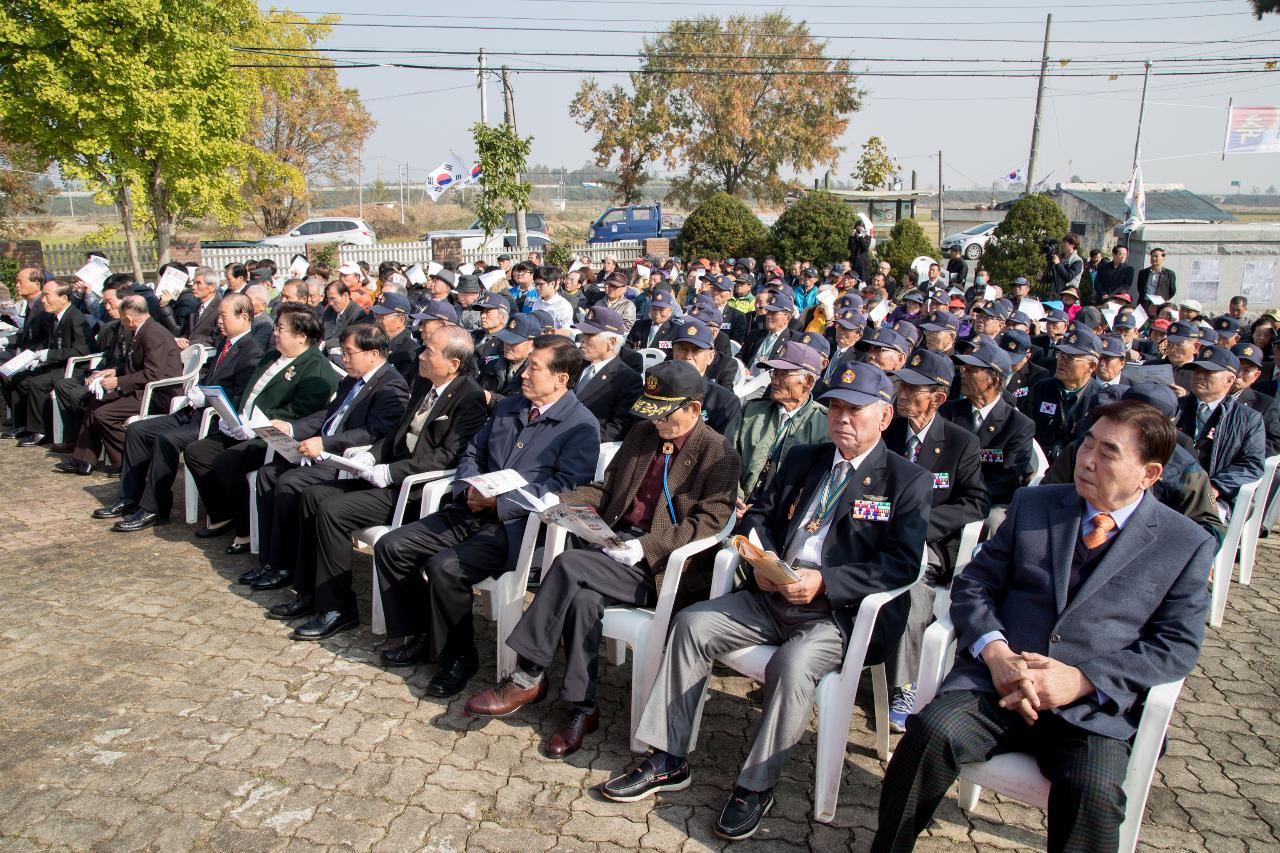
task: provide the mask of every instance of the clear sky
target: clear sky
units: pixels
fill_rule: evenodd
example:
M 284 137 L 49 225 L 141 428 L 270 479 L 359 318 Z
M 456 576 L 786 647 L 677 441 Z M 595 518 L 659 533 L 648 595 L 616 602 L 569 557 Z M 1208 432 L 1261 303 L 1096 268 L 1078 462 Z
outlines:
M 878 73 L 914 71 L 986 74 L 983 78 L 864 76 L 860 83 L 869 93 L 849 124 L 836 174 L 847 178 L 867 137 L 879 134 L 902 165 L 904 183 L 915 168 L 923 188 L 936 185 L 936 150 L 943 149 L 947 187 L 986 186 L 1014 169 L 1026 169 L 1045 14 L 1053 11 L 1049 67 L 1058 73 L 1136 76 L 1049 78 L 1044 105 L 1037 179 L 1050 173 L 1050 185 L 1077 175 L 1089 180 L 1126 181 L 1130 175 L 1144 59 L 1153 59 L 1155 72 L 1179 71 L 1183 75 L 1151 77 L 1142 150 L 1146 183 L 1179 182 L 1204 193 L 1231 193 L 1230 181 L 1241 180 L 1243 190 L 1280 183 L 1280 154 L 1220 157 L 1229 96 L 1237 106 L 1280 106 L 1280 65 L 1269 73 L 1205 76 L 1198 71 L 1263 68 L 1266 58 L 1280 60 L 1280 15 L 1254 20 L 1246 0 L 1140 0 L 1126 3 L 1085 0 L 1069 5 L 1042 2 L 906 0 L 894 3 L 817 1 L 786 4 L 786 14 L 808 22 L 813 33 L 829 40 L 827 54 L 854 57 L 855 67 Z M 519 73 L 530 68 L 585 69 L 634 68 L 644 32 L 664 29 L 671 19 L 696 15 L 763 14 L 779 8 L 756 0 L 704 3 L 675 0 L 493 0 L 480 4 L 429 4 L 404 0 L 313 0 L 288 8 L 307 15 L 341 13 L 344 22 L 321 47 L 468 51 L 463 55 L 329 54 L 355 60 L 473 67 L 480 47 L 512 69 L 518 130 L 535 138 L 531 163 L 576 167 L 589 160 L 592 141 L 568 116 L 567 106 L 585 73 Z M 479 95 L 471 72 L 380 67 L 340 71 L 342 84 L 357 88 L 377 123 L 365 150 L 364 176 L 395 183 L 399 163 L 408 163 L 417 183 L 453 149 L 465 158 L 473 154 L 467 127 L 479 117 Z M 503 51 L 612 53 L 605 57 L 501 56 Z M 490 122 L 501 120 L 500 88 L 490 85 Z M 626 81 L 622 75 L 598 75 L 603 85 Z M 1223 63 L 1223 57 L 1257 57 Z

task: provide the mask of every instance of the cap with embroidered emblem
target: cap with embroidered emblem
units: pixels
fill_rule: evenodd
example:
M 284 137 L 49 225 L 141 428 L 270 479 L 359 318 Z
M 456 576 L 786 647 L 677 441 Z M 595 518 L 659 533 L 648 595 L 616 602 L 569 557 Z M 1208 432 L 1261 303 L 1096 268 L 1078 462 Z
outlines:
M 400 293 L 392 292 L 382 294 L 372 308 L 373 314 L 384 315 L 395 313 L 410 314 L 411 306 L 407 297 Z
M 616 311 L 600 305 L 596 305 L 588 309 L 582 322 L 575 324 L 574 328 L 585 334 L 596 334 L 604 332 L 621 335 L 625 335 L 625 324 L 621 315 Z
M 646 372 L 642 394 L 631 407 L 631 411 L 642 418 L 653 420 L 666 417 L 689 402 L 690 397 L 704 394 L 704 379 L 692 365 L 684 361 L 668 360 L 655 365 Z
M 920 340 L 920 328 L 908 320 L 903 319 L 897 321 L 892 325 L 892 329 L 909 342 L 912 347 L 916 346 Z
M 802 334 L 798 340 L 802 344 L 810 347 L 817 351 L 824 358 L 830 356 L 831 346 L 825 335 L 811 331 L 807 331 Z
M 1188 321 L 1180 320 L 1171 324 L 1167 330 L 1166 340 L 1171 343 L 1178 343 L 1193 340 L 1200 340 L 1202 337 L 1202 332 L 1198 324 Z
M 1197 354 L 1195 360 L 1190 363 L 1190 367 L 1213 372 L 1229 371 L 1238 373 L 1240 368 L 1240 361 L 1229 349 L 1219 346 L 1203 346 Z
M 1258 367 L 1262 367 L 1263 359 L 1263 350 L 1255 344 L 1249 343 L 1240 343 L 1231 348 L 1231 352 L 1242 362 L 1247 361 Z
M 928 332 L 957 331 L 959 326 L 959 321 L 957 317 L 948 311 L 942 310 L 938 310 L 930 314 L 926 319 L 927 320 L 919 325 L 921 329 Z
M 1090 329 L 1077 324 L 1057 343 L 1056 350 L 1069 355 L 1087 355 L 1100 356 L 1101 346 L 1097 335 Z
M 541 322 L 530 314 L 520 314 L 511 318 L 504 328 L 494 333 L 494 337 L 506 344 L 515 345 L 522 343 L 535 337 L 541 333 Z
M 711 330 L 707 324 L 696 318 L 686 317 L 683 322 L 679 325 L 677 334 L 672 344 L 683 343 L 692 345 L 702 349 L 709 349 L 714 347 L 714 342 Z
M 857 344 L 858 348 L 864 350 L 869 347 L 889 349 L 905 354 L 910 346 L 904 337 L 891 328 L 883 326 L 873 331 L 871 335 L 865 337 Z
M 910 355 L 905 366 L 892 373 L 895 378 L 909 385 L 918 386 L 940 385 L 949 387 L 954 379 L 954 366 L 950 358 L 940 353 L 924 349 L 916 349 Z
M 415 320 L 445 320 L 451 323 L 457 323 L 457 313 L 453 306 L 446 300 L 439 300 L 431 299 L 423 302 L 420 306 L 422 310 L 410 316 Z
M 813 348 L 797 341 L 785 341 L 778 344 L 769 358 L 758 362 L 763 366 L 770 369 L 791 370 L 802 370 L 816 376 L 822 371 L 821 355 Z
M 893 385 L 890 379 L 878 366 L 867 363 L 846 362 L 840 370 L 832 376 L 829 390 L 821 396 L 821 400 L 839 400 L 857 406 L 863 406 L 878 402 L 891 403 L 893 396 Z
M 864 316 L 858 311 L 854 309 L 839 310 L 833 323 L 843 328 L 849 330 L 865 328 L 866 320 Z
M 1003 350 L 1019 357 L 1030 352 L 1031 348 L 1030 338 L 1025 331 L 1016 329 L 1007 329 L 999 336 L 999 347 Z
M 993 340 L 984 336 L 978 336 L 973 342 L 972 348 L 967 353 L 959 353 L 953 356 L 953 361 L 962 365 L 998 370 L 1004 375 L 1008 375 L 1011 371 L 1012 362 L 1010 357 L 997 346 Z

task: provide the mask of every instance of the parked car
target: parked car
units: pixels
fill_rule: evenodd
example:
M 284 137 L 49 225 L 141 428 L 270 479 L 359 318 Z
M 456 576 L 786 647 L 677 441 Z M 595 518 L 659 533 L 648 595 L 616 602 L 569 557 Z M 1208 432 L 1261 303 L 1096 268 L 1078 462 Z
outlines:
M 485 231 L 478 219 L 465 229 L 449 229 L 433 231 L 421 235 L 420 240 L 429 243 L 432 239 L 444 237 L 457 237 L 463 239 L 463 248 L 478 248 L 481 244 L 488 245 L 488 241 L 484 241 Z M 549 238 L 550 232 L 545 214 L 538 212 L 525 212 L 525 226 L 528 234 L 539 233 L 545 239 Z M 506 214 L 503 224 L 503 232 L 515 233 L 516 229 L 514 214 Z
M 291 247 L 300 247 L 312 243 L 334 243 L 370 246 L 376 243 L 376 233 L 363 219 L 343 217 L 322 217 L 308 219 L 286 234 L 266 237 L 259 242 L 264 245 Z
M 989 241 L 998 222 L 987 222 L 957 233 L 946 236 L 941 243 L 940 249 L 944 255 L 953 248 L 960 248 L 964 259 L 975 260 L 980 259 Z
M 476 233 L 469 230 L 432 232 L 424 236 L 434 239 L 454 237 L 460 240 L 460 249 L 464 251 L 478 250 L 507 249 L 515 254 L 517 243 L 517 233 L 513 230 L 498 231 L 486 238 L 483 231 Z M 526 232 L 526 244 L 529 249 L 542 249 L 553 240 L 543 232 L 530 230 Z M 430 243 L 430 238 L 423 241 Z M 522 256 L 515 260 L 523 260 Z
M 588 244 L 602 244 L 623 241 L 635 241 L 661 237 L 674 240 L 681 231 L 682 219 L 668 214 L 664 215 L 660 204 L 650 205 L 637 205 L 608 208 L 590 225 L 588 233 Z

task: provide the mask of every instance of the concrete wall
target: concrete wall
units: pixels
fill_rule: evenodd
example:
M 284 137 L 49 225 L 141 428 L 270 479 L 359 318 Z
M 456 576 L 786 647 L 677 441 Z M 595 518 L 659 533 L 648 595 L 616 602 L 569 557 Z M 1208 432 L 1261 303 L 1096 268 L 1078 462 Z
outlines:
M 1130 262 L 1137 270 L 1148 266 L 1150 249 L 1158 246 L 1166 251 L 1166 266 L 1177 274 L 1177 299 L 1194 298 L 1201 302 L 1206 313 L 1224 313 L 1231 297 L 1242 293 L 1249 298 L 1250 314 L 1280 304 L 1280 223 L 1232 223 L 1210 224 L 1149 223 L 1137 229 L 1129 238 Z

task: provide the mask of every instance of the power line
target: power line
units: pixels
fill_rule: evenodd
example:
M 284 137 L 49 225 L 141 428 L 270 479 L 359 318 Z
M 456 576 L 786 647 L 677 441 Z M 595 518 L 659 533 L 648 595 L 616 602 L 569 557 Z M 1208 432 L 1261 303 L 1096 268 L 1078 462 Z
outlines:
M 801 2 L 787 4 L 792 8 L 819 8 L 849 10 L 883 8 L 882 2 L 855 3 L 817 3 Z M 1202 6 L 1212 3 L 1231 3 L 1239 6 L 1238 0 L 1156 0 L 1156 2 L 1128 2 L 1125 7 L 1196 5 Z M 688 0 L 610 0 L 610 5 L 675 6 L 689 6 Z M 697 6 L 778 9 L 777 3 L 760 4 L 737 2 L 704 2 L 698 1 Z M 1027 5 L 981 5 L 965 4 L 964 9 L 1024 10 Z M 599 7 L 599 0 L 524 0 L 533 3 L 586 4 Z M 1072 8 L 1115 8 L 1115 2 L 1073 3 Z M 955 10 L 955 4 L 941 5 L 913 5 L 908 8 L 927 10 L 932 9 Z

